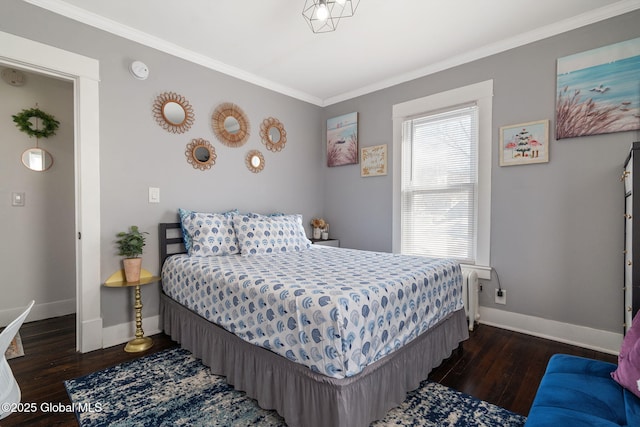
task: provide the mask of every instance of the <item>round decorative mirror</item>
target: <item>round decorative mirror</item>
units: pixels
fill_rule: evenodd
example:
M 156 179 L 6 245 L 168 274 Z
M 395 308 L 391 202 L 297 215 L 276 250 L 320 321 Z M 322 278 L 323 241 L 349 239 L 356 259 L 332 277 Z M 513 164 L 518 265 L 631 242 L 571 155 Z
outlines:
M 21 158 L 24 166 L 31 170 L 36 171 L 45 171 L 51 167 L 53 163 L 53 159 L 50 153 L 43 149 L 39 148 L 31 148 L 24 151 Z
M 187 162 L 197 169 L 204 170 L 210 169 L 215 163 L 217 156 L 215 152 L 215 148 L 207 141 L 201 138 L 194 139 L 186 146 L 185 153 Z
M 219 141 L 225 145 L 231 147 L 239 147 L 245 144 L 248 139 L 250 132 L 250 126 L 248 118 L 241 108 L 232 103 L 223 103 L 216 108 L 212 116 L 212 124 L 214 132 Z
M 189 130 L 195 120 L 193 109 L 188 101 L 181 95 L 171 92 L 165 92 L 158 96 L 154 102 L 153 107 L 153 114 L 158 124 L 167 131 L 173 133 L 183 133 Z
M 245 160 L 247 167 L 251 172 L 255 173 L 259 173 L 264 169 L 265 161 L 264 157 L 260 151 L 256 150 L 252 150 L 247 153 Z
M 240 125 L 238 121 L 235 117 L 229 116 L 227 117 L 226 117 L 224 121 L 224 125 L 225 131 L 233 135 L 240 131 Z
M 181 105 L 175 102 L 168 102 L 163 105 L 162 113 L 165 120 L 171 125 L 175 126 L 179 126 L 183 124 L 186 118 L 186 114 L 184 110 Z
M 261 122 L 260 132 L 262 141 L 269 151 L 278 152 L 282 150 L 286 144 L 287 139 L 286 132 L 282 123 L 276 118 L 269 117 Z

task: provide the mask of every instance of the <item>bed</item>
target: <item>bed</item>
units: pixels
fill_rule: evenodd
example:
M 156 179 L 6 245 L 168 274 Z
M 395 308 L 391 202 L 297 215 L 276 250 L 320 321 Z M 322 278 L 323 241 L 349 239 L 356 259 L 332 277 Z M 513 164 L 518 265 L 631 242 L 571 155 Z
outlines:
M 162 269 L 161 320 L 164 331 L 237 389 L 244 391 L 264 408 L 277 410 L 289 426 L 367 426 L 404 400 L 407 392 L 416 388 L 423 379 L 469 336 L 462 300 L 462 277 L 459 265 L 449 260 L 432 260 L 381 253 L 308 245 L 302 240 L 293 242 L 286 236 L 275 237 L 269 221 L 281 223 L 286 219 L 247 218 L 234 215 L 227 225 L 235 221 L 238 240 L 223 221 L 208 226 L 225 231 L 213 246 L 217 255 L 208 249 L 207 256 L 189 256 L 199 243 L 185 241 L 183 234 L 202 237 L 201 242 L 216 240 L 185 228 L 185 223 L 160 223 L 160 253 Z M 301 219 L 295 216 L 294 223 L 293 228 L 301 226 Z M 295 250 L 284 251 L 283 241 Z M 258 253 L 247 250 L 255 243 Z

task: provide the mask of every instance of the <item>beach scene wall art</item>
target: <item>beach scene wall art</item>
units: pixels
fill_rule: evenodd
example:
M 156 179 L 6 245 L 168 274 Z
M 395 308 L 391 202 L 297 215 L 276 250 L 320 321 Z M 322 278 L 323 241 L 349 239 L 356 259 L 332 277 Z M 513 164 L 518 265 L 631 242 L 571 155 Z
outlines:
M 354 164 L 358 164 L 358 113 L 354 112 L 333 118 L 327 120 L 327 165 L 330 167 Z
M 611 45 L 557 59 L 556 139 L 617 132 L 640 130 L 640 37 Z

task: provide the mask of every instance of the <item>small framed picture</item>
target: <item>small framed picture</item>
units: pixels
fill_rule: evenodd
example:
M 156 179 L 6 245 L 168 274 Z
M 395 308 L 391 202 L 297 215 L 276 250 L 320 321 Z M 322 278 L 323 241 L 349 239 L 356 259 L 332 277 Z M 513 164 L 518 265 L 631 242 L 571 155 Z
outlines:
M 361 177 L 366 177 L 387 175 L 387 146 L 385 143 L 384 145 L 380 145 L 368 147 L 363 147 L 361 150 Z
M 549 120 L 537 121 L 500 127 L 500 166 L 520 165 L 527 164 L 544 163 L 549 161 Z

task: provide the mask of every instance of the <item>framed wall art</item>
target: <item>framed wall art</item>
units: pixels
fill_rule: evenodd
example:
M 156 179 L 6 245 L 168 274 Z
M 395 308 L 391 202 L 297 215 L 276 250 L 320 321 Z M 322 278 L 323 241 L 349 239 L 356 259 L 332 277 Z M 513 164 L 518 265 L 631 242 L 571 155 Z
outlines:
M 640 38 L 626 41 L 557 59 L 556 135 L 556 139 L 635 130 L 640 129 L 640 86 L 637 79 L 640 74 Z
M 358 113 L 354 112 L 333 118 L 327 120 L 327 165 L 330 167 L 354 164 L 358 164 Z
M 543 163 L 549 161 L 549 120 L 537 121 L 500 127 L 500 166 L 520 165 L 527 164 Z
M 387 146 L 385 143 L 384 145 L 380 145 L 368 147 L 363 147 L 361 150 L 361 177 L 366 177 L 387 175 Z

